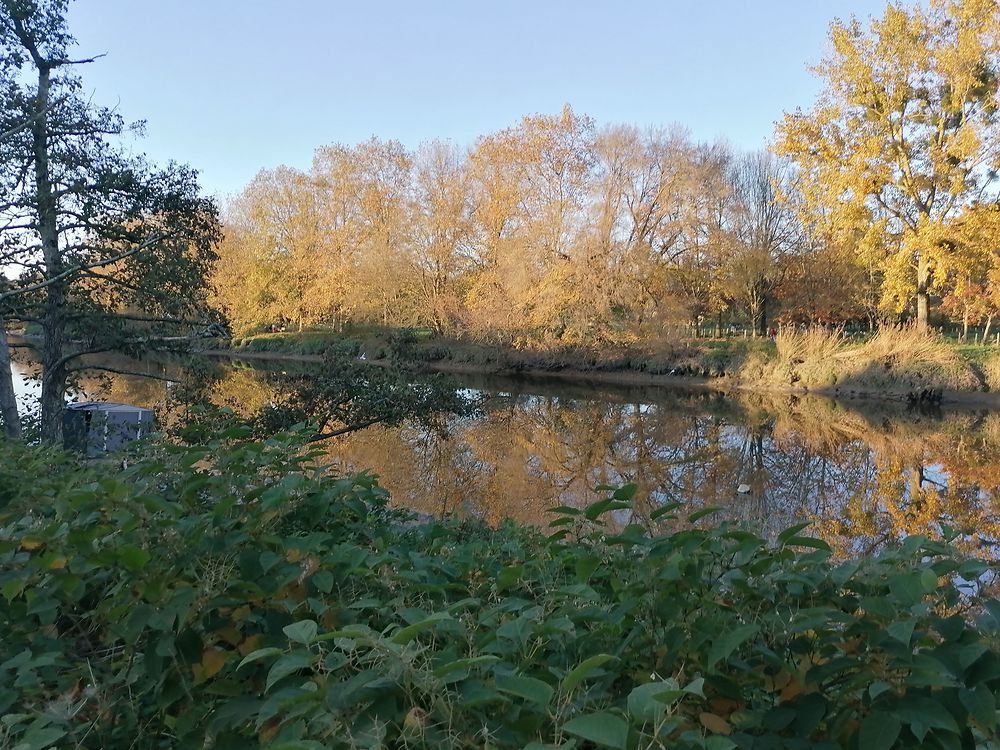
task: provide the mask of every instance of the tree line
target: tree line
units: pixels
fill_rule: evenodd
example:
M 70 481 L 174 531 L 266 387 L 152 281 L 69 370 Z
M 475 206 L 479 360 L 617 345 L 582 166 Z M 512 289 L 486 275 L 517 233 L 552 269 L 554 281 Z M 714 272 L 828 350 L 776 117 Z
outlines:
M 774 321 L 844 324 L 910 319 L 926 329 L 934 301 L 942 318 L 990 326 L 998 309 L 996 178 L 998 164 L 997 87 L 999 15 L 993 0 L 933 1 L 928 8 L 890 5 L 878 20 L 832 22 L 829 53 L 815 69 L 825 86 L 813 109 L 784 115 L 771 148 L 742 154 L 723 143 L 697 143 L 680 127 L 647 130 L 621 124 L 602 127 L 567 106 L 560 114 L 529 116 L 464 148 L 445 142 L 428 142 L 411 151 L 395 140 L 319 148 L 308 171 L 282 167 L 262 171 L 230 204 L 215 278 L 217 302 L 240 332 L 279 321 L 300 327 L 318 323 L 371 322 L 392 326 L 430 326 L 440 332 L 509 343 L 623 343 L 655 340 L 677 323 L 716 332 L 735 321 L 763 334 Z
M 465 147 L 436 141 L 412 150 L 387 139 L 319 148 L 308 171 L 282 167 L 263 171 L 228 205 L 222 226 L 215 203 L 201 195 L 194 170 L 177 164 L 158 167 L 134 155 L 127 141 L 139 128 L 86 96 L 78 70 L 95 58 L 77 55 L 65 19 L 68 0 L 0 0 L 0 320 L 35 327 L 42 352 L 41 431 L 57 437 L 65 394 L 86 353 L 173 347 L 221 311 L 237 333 L 268 326 L 359 323 L 431 327 L 439 332 L 513 346 L 654 343 L 682 326 L 716 333 L 735 323 L 765 334 L 775 321 L 836 324 L 914 319 L 921 329 L 943 318 L 991 327 L 1000 307 L 1000 215 L 996 192 L 1000 160 L 1000 14 L 996 0 L 931 0 L 927 6 L 889 5 L 880 18 L 832 22 L 829 50 L 816 69 L 824 88 L 813 107 L 784 115 L 769 149 L 742 154 L 722 143 L 698 143 L 680 127 L 643 129 L 625 125 L 600 126 L 568 107 L 556 115 L 534 115 Z M 8 435 L 18 432 L 6 339 L 0 342 L 0 408 Z

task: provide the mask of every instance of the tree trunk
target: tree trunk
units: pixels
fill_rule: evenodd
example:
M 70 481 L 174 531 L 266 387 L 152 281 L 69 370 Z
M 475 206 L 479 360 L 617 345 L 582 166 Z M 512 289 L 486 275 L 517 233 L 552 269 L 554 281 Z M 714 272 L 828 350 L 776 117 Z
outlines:
M 41 319 L 44 338 L 42 349 L 41 434 L 44 441 L 57 442 L 62 436 L 62 415 L 65 404 L 66 374 L 64 356 L 67 286 L 66 281 L 55 281 L 46 287 Z M 58 243 L 58 222 L 56 204 L 49 172 L 47 118 L 49 94 L 50 68 L 42 64 L 39 68 L 35 118 L 32 127 L 38 220 L 38 230 L 47 280 L 55 278 L 64 270 Z
M 20 439 L 21 435 L 20 423 L 17 404 L 13 387 L 13 379 L 10 353 L 5 326 L 0 320 L 0 413 L 3 419 L 5 436 L 12 439 Z
M 989 315 L 987 318 L 982 341 L 984 346 L 988 341 L 993 320 L 993 315 Z
M 921 333 L 927 333 L 929 325 L 929 295 L 928 290 L 930 277 L 929 266 L 924 253 L 920 253 L 918 258 L 917 275 L 916 308 L 917 320 L 916 319 L 917 330 Z

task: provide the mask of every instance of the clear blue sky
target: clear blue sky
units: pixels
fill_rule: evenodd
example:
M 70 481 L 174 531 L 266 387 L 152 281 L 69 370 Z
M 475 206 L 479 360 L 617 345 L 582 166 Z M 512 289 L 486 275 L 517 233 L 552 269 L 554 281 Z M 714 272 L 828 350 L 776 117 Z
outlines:
M 764 145 L 783 111 L 811 105 L 820 84 L 807 69 L 825 50 L 827 26 L 833 17 L 880 15 L 885 0 L 604 0 L 432 0 L 345 2 L 338 0 L 78 0 L 71 6 L 70 25 L 83 54 L 109 53 L 83 71 L 86 86 L 101 104 L 118 104 L 124 117 L 149 121 L 141 149 L 158 162 L 172 157 L 200 169 L 205 190 L 222 196 L 240 190 L 260 168 L 286 164 L 306 168 L 316 147 L 334 142 L 355 143 L 373 136 L 398 139 L 410 147 L 435 136 L 470 145 L 478 136 L 513 124 L 526 114 L 558 112 L 565 102 L 602 124 L 615 122 L 651 125 L 683 124 L 700 141 L 723 137 L 742 149 Z

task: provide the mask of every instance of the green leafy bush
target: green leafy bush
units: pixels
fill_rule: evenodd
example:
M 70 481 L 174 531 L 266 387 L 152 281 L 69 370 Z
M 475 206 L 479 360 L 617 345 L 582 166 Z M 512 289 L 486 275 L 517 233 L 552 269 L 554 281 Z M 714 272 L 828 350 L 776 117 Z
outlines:
M 124 469 L 78 466 L 64 456 L 0 442 L 0 470 L 5 502 L 0 510 L 0 746 L 20 748 L 336 748 L 363 747 L 789 748 L 996 747 L 996 691 L 1000 689 L 999 606 L 982 593 L 990 567 L 961 557 L 947 544 L 914 537 L 876 557 L 837 563 L 823 544 L 794 527 L 770 542 L 734 525 L 703 527 L 704 518 L 675 519 L 680 507 L 662 508 L 658 521 L 676 530 L 651 534 L 635 525 L 612 531 L 601 520 L 628 507 L 632 488 L 622 488 L 589 509 L 562 508 L 552 537 L 531 529 L 449 520 L 418 524 L 388 507 L 385 493 L 370 476 L 333 477 L 293 434 L 258 444 L 236 429 L 201 447 L 157 446 Z

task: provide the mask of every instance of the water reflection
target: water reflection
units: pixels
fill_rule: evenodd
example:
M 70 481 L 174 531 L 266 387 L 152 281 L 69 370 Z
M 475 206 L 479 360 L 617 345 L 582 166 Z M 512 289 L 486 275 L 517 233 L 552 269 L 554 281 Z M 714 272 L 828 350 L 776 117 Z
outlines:
M 428 514 L 469 513 L 495 522 L 507 517 L 526 523 L 543 525 L 551 519 L 546 510 L 556 505 L 584 506 L 602 497 L 598 485 L 637 484 L 632 513 L 618 520 L 645 522 L 651 511 L 675 500 L 691 511 L 719 505 L 726 516 L 749 521 L 769 535 L 802 520 L 814 521 L 813 531 L 846 555 L 869 549 L 890 538 L 917 533 L 938 535 L 946 525 L 968 531 L 968 545 L 993 544 L 998 536 L 997 498 L 1000 493 L 1000 415 L 979 410 L 929 414 L 873 402 L 843 403 L 812 397 L 647 390 L 600 390 L 526 382 L 471 381 L 465 385 L 494 394 L 481 417 L 450 421 L 445 434 L 412 426 L 389 429 L 374 427 L 329 443 L 330 457 L 344 470 L 368 469 L 376 473 L 398 503 Z M 248 413 L 271 401 L 281 388 L 282 373 L 237 365 L 222 369 L 210 392 L 215 402 Z M 171 390 L 165 381 L 108 373 L 83 378 L 78 386 L 87 395 L 164 409 Z M 185 374 L 178 363 L 158 364 L 157 376 L 169 380 Z

